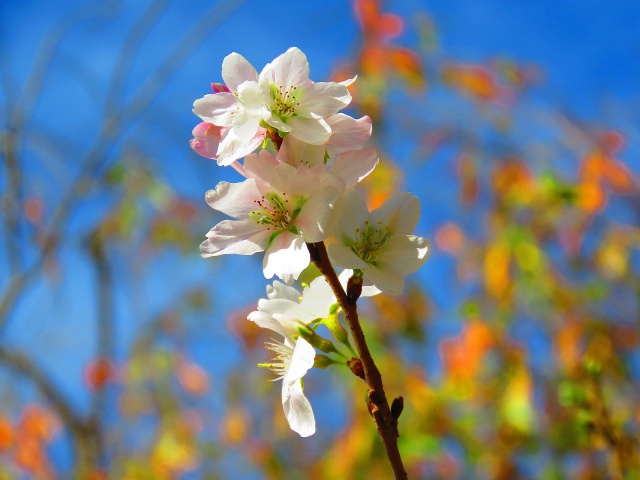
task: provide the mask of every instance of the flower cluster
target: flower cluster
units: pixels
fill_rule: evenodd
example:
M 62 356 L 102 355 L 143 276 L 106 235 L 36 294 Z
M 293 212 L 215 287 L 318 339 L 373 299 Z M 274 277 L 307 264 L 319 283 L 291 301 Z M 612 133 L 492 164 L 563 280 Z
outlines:
M 419 199 L 408 193 L 397 194 L 376 210 L 369 213 L 362 192 L 356 187 L 378 164 L 376 149 L 364 147 L 371 135 L 371 119 L 366 116 L 356 119 L 339 112 L 352 101 L 347 87 L 356 79 L 340 82 L 314 82 L 310 80 L 308 59 L 298 48 L 290 48 L 258 72 L 245 58 L 235 52 L 227 56 L 222 65 L 223 84 L 212 83 L 213 92 L 194 102 L 194 113 L 203 121 L 193 129 L 192 149 L 202 156 L 217 160 L 218 165 L 233 167 L 245 179 L 238 183 L 221 182 L 206 194 L 207 204 L 231 218 L 212 227 L 200 248 L 203 257 L 231 254 L 249 255 L 264 251 L 263 272 L 266 279 L 276 276 L 284 282 L 275 281 L 248 320 L 283 337 L 266 344 L 275 354 L 274 362 L 260 365 L 272 369 L 282 382 L 282 404 L 291 428 L 303 437 L 315 433 L 315 423 L 310 404 L 303 392 L 303 377 L 312 366 L 323 368 L 335 363 L 345 364 L 349 356 L 315 332 L 321 323 L 355 356 L 346 331 L 340 324 L 337 300 L 325 279 L 320 276 L 301 292 L 291 286 L 312 261 L 307 244 L 328 241 L 330 262 L 346 269 L 339 277 L 345 288 L 349 277 L 363 279 L 373 286 L 363 288 L 364 296 L 379 293 L 400 294 L 404 285 L 404 276 L 416 271 L 428 259 L 429 245 L 426 239 L 412 235 L 420 214 Z M 317 349 L 334 357 L 315 353 Z

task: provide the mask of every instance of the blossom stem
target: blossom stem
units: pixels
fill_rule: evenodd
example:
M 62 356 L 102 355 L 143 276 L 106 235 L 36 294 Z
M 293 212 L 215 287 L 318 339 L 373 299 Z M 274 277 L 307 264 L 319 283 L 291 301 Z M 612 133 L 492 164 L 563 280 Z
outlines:
M 393 469 L 396 480 L 404 480 L 408 478 L 401 458 L 397 443 L 398 436 L 397 419 L 392 413 L 384 391 L 381 374 L 375 364 L 370 352 L 361 326 L 359 321 L 356 302 L 359 295 L 349 290 L 345 292 L 331 263 L 324 242 L 306 243 L 312 261 L 323 275 L 334 293 L 343 312 L 364 369 L 364 378 L 368 387 L 369 409 L 384 446 L 388 459 Z

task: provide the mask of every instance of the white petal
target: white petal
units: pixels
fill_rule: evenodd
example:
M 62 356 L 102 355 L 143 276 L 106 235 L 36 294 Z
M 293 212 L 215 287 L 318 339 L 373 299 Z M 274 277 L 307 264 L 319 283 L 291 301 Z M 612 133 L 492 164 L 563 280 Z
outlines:
M 234 52 L 225 57 L 222 64 L 222 77 L 226 85 L 231 91 L 236 92 L 240 84 L 247 80 L 258 82 L 258 74 L 254 67 L 241 55 Z
M 314 434 L 316 430 L 315 424 L 315 420 L 310 403 L 302 391 L 301 381 L 299 380 L 289 383 L 283 383 L 282 398 L 283 409 L 291 429 L 297 433 L 302 437 L 307 437 Z
M 285 53 L 276 58 L 271 64 L 273 71 L 273 81 L 278 87 L 282 85 L 286 89 L 292 86 L 306 85 L 309 79 L 309 66 L 306 55 L 296 47 L 291 47 Z
M 231 93 L 221 92 L 223 93 L 209 94 L 195 101 L 193 105 L 193 112 L 204 121 L 220 126 L 232 126 L 233 118 L 232 112 L 236 112 L 239 105 L 235 96 Z
M 346 107 L 351 101 L 351 95 L 345 86 L 334 82 L 317 82 L 309 85 L 301 89 L 300 96 L 300 104 L 296 108 L 296 113 L 305 116 L 310 116 L 313 114 L 323 117 L 331 115 Z
M 207 234 L 207 240 L 201 243 L 200 247 L 201 255 L 204 257 L 216 256 L 226 254 L 231 254 L 250 255 L 264 250 L 268 242 L 269 234 L 262 226 L 258 226 L 251 220 L 239 221 L 224 220 L 212 228 Z
M 330 306 L 337 302 L 336 298 L 324 277 L 320 276 L 313 280 L 310 285 L 303 290 L 303 295 L 301 303 L 302 308 L 309 314 L 312 319 L 319 318 L 324 318 L 328 317 Z
M 331 130 L 326 121 L 320 118 L 309 118 L 296 116 L 289 119 L 288 123 L 291 128 L 291 134 L 296 136 L 300 140 L 304 142 L 316 145 L 322 145 L 330 138 Z
M 301 322 L 293 318 L 280 315 L 274 315 L 261 311 L 255 311 L 250 313 L 247 318 L 257 324 L 259 327 L 268 329 L 280 334 L 289 342 L 292 343 L 296 341 L 292 337 L 299 335 L 297 328 L 298 326 L 302 325 Z
M 298 302 L 302 294 L 298 290 L 293 287 L 288 286 L 279 281 L 275 280 L 272 285 L 267 285 L 267 295 L 269 299 L 285 299 L 290 300 L 294 302 Z
M 295 221 L 295 225 L 300 231 L 305 241 L 311 243 L 319 242 L 324 240 L 332 234 L 339 218 L 339 212 L 334 208 L 334 204 L 339 195 L 338 190 L 332 187 L 327 187 L 313 194 L 304 205 Z
M 280 163 L 273 155 L 263 148 L 258 154 L 248 155 L 245 159 L 243 167 L 244 174 L 248 178 L 254 178 L 260 181 L 270 183 L 271 178 L 274 170 Z
M 261 195 L 256 186 L 256 181 L 253 179 L 248 179 L 242 182 L 236 183 L 220 182 L 215 189 L 207 191 L 204 198 L 210 207 L 234 218 L 241 219 L 247 218 L 250 212 L 255 209 L 255 201 L 261 199 Z
M 331 136 L 327 145 L 327 149 L 331 155 L 336 155 L 347 151 L 360 149 L 365 142 L 371 137 L 372 129 L 372 121 L 368 116 L 364 116 L 357 120 L 345 114 L 340 113 L 329 116 L 326 120 L 330 127 L 332 132 Z
M 236 160 L 248 155 L 257 149 L 262 143 L 266 135 L 266 129 L 259 127 L 253 138 L 248 141 L 244 141 L 237 136 L 235 132 L 236 128 L 230 128 L 226 133 L 218 149 L 218 165 L 225 166 L 232 164 Z
M 341 81 L 342 82 L 337 82 L 346 87 L 348 87 L 353 84 L 356 80 L 357 79 L 357 75 L 353 77 L 353 78 Z
M 339 222 L 336 228 L 336 236 L 340 242 L 348 246 L 352 244 L 356 228 L 361 228 L 370 215 L 366 205 L 363 192 L 355 188 L 346 191 L 343 195 L 341 203 L 341 214 Z
M 240 101 L 249 114 L 259 118 L 261 112 L 262 102 L 262 97 L 258 85 L 255 81 L 245 81 L 238 86 L 238 97 Z
M 289 164 L 295 167 L 302 165 L 311 166 L 324 165 L 325 149 L 325 145 L 312 145 L 298 139 L 293 135 L 287 135 L 284 139 L 277 155 L 278 160 Z
M 427 260 L 430 252 L 429 243 L 427 239 L 415 236 L 396 235 L 391 237 L 378 257 L 377 262 L 378 267 L 386 272 L 405 276 L 413 273 L 419 269 Z
M 305 339 L 300 337 L 297 341 L 293 352 L 289 368 L 284 378 L 284 382 L 293 382 L 303 377 L 309 369 L 313 367 L 314 361 L 316 354 L 315 350 Z
M 420 204 L 418 198 L 413 194 L 406 192 L 401 192 L 393 195 L 385 201 L 383 205 L 371 213 L 371 220 L 375 223 L 382 221 L 384 225 L 389 226 L 392 233 L 408 235 L 413 233 L 420 216 Z
M 367 279 L 383 292 L 387 294 L 395 295 L 399 295 L 402 291 L 404 287 L 404 280 L 403 276 L 386 272 L 379 269 L 374 266 L 368 265 L 363 269 L 364 277 Z
M 365 269 L 369 265 L 359 257 L 350 249 L 340 244 L 335 243 L 328 246 L 328 254 L 333 263 L 334 263 L 345 268 L 358 269 Z
M 338 156 L 329 170 L 329 172 L 339 177 L 344 180 L 346 187 L 350 187 L 354 186 L 371 173 L 378 164 L 378 156 L 374 147 L 361 150 L 349 151 Z
M 297 279 L 302 271 L 309 265 L 310 259 L 309 253 L 303 239 L 289 232 L 283 232 L 274 239 L 272 243 L 265 252 L 263 263 L 263 271 L 265 278 L 271 278 L 275 275 L 282 279 L 286 284 L 291 285 L 295 279 Z
M 274 316 L 281 316 L 296 319 L 306 324 L 319 317 L 310 318 L 310 316 L 300 305 L 299 300 L 293 301 L 282 299 L 260 299 L 258 305 L 258 310 Z

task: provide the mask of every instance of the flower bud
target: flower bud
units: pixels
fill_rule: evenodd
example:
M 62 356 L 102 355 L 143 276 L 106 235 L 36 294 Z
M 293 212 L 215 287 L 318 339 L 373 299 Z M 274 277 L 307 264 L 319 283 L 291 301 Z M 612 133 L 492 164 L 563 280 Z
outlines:
M 335 346 L 331 341 L 324 338 L 317 334 L 314 330 L 307 328 L 299 327 L 298 331 L 301 337 L 308 341 L 312 346 L 323 352 L 327 353 L 332 352 L 339 353 Z

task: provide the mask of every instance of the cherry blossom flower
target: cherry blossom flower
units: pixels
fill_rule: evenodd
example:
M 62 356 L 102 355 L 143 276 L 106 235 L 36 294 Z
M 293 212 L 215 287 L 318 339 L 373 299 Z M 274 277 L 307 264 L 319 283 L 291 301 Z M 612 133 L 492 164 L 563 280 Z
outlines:
M 215 189 L 207 192 L 206 201 L 213 208 L 235 219 L 222 221 L 210 230 L 200 248 L 202 256 L 206 257 L 232 253 L 246 255 L 264 251 L 263 271 L 266 278 L 271 278 L 274 274 L 290 285 L 308 265 L 310 258 L 305 242 L 320 242 L 331 234 L 338 216 L 334 206 L 345 183 L 338 177 L 327 172 L 324 166 L 312 167 L 301 166 L 297 168 L 279 161 L 264 149 L 258 155 L 247 155 L 242 170 L 247 179 L 240 183 L 220 182 Z
M 299 328 L 304 328 L 312 321 L 328 317 L 333 306 L 338 302 L 326 279 L 322 276 L 318 276 L 301 293 L 293 287 L 285 285 L 278 281 L 274 281 L 272 286 L 267 287 L 267 299 L 260 299 L 258 303 L 258 310 L 249 313 L 248 319 L 254 322 L 261 327 L 270 329 L 284 336 L 297 336 Z M 340 282 L 345 290 L 354 270 L 346 269 L 339 276 Z M 365 297 L 377 295 L 381 291 L 374 286 L 364 286 L 360 296 Z
M 428 239 L 412 235 L 420 215 L 420 206 L 417 197 L 405 192 L 393 195 L 379 209 L 368 212 L 362 192 L 352 188 L 346 195 L 340 220 L 335 233 L 339 243 L 329 244 L 328 253 L 334 263 L 346 268 L 358 269 L 363 272 L 364 277 L 385 293 L 400 294 L 404 286 L 404 276 L 416 272 L 428 258 L 430 250 Z
M 313 365 L 316 354 L 315 349 L 303 338 L 293 339 L 285 337 L 284 342 L 274 341 L 266 343 L 266 347 L 275 353 L 276 357 L 272 363 L 265 363 L 258 365 L 272 369 L 278 376 L 275 381 L 282 380 L 282 405 L 290 428 L 302 437 L 307 437 L 315 433 L 316 429 L 314 416 L 310 402 L 303 393 L 302 378 Z
M 237 53 L 232 53 L 223 59 L 222 70 L 222 76 L 226 85 L 226 91 L 223 87 L 213 88 L 217 93 L 207 95 L 195 101 L 193 112 L 205 122 L 221 127 L 227 127 L 217 149 L 217 160 L 219 165 L 229 165 L 234 161 L 256 150 L 264 140 L 267 131 L 260 123 L 262 119 L 261 112 L 263 108 L 262 99 L 258 85 L 258 73 L 254 68 L 244 57 Z
M 292 47 L 269 64 L 260 72 L 258 83 L 264 106 L 262 116 L 266 123 L 284 133 L 290 133 L 303 142 L 320 146 L 329 140 L 331 133 L 331 127 L 324 118 L 336 113 L 350 103 L 351 95 L 345 85 L 333 82 L 312 82 L 309 78 L 309 65 L 305 54 L 297 48 Z

